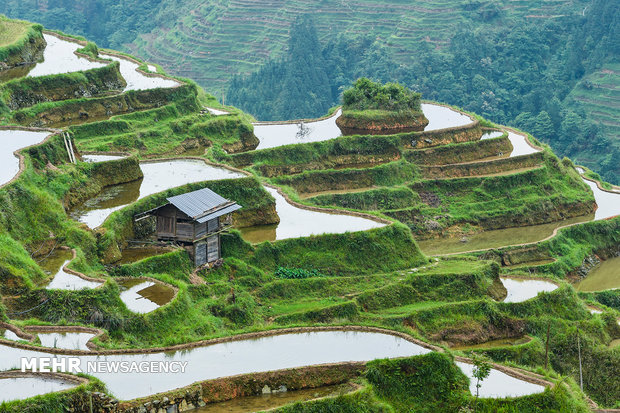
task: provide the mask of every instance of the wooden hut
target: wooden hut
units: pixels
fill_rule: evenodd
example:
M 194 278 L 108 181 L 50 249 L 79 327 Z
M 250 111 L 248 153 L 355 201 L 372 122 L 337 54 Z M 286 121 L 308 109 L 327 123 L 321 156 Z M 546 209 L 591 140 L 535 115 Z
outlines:
M 156 217 L 156 236 L 159 241 L 174 241 L 188 246 L 196 267 L 216 261 L 221 258 L 221 251 L 220 234 L 231 226 L 231 214 L 242 207 L 238 204 L 222 197 L 208 188 L 199 190 L 167 198 L 168 203 L 135 216 L 136 221 L 152 216 Z

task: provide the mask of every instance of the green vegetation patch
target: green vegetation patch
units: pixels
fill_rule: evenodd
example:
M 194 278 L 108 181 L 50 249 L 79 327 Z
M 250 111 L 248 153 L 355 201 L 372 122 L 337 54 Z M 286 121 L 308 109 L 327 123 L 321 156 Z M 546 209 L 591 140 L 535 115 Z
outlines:
M 15 79 L 2 84 L 0 88 L 0 96 L 3 102 L 12 110 L 18 110 L 44 102 L 53 102 L 74 99 L 78 96 L 93 97 L 113 92 L 120 92 L 126 86 L 126 82 L 121 75 L 119 70 L 120 62 L 113 62 L 109 65 L 84 71 L 43 76 Z

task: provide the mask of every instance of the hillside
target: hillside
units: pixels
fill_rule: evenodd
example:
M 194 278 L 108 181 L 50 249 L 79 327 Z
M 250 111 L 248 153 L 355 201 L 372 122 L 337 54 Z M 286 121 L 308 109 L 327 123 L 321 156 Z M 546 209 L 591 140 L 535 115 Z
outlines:
M 319 116 L 339 101 L 342 88 L 357 78 L 364 76 L 385 82 L 398 81 L 423 93 L 427 98 L 457 105 L 485 116 L 493 121 L 526 129 L 553 147 L 561 155 L 577 158 L 610 182 L 620 184 L 620 176 L 616 167 L 617 149 L 611 142 L 618 136 L 589 111 L 576 110 L 580 127 L 569 132 L 579 134 L 569 141 L 562 126 L 569 109 L 567 95 L 582 77 L 598 70 L 603 63 L 616 61 L 619 53 L 618 42 L 617 7 L 603 0 L 542 1 L 477 1 L 425 0 L 414 5 L 397 1 L 341 2 L 328 0 L 319 3 L 234 1 L 220 2 L 127 0 L 119 4 L 110 0 L 64 1 L 9 0 L 0 5 L 0 13 L 43 22 L 46 26 L 86 36 L 107 47 L 114 47 L 160 63 L 173 74 L 190 77 L 217 97 L 241 108 L 262 120 L 293 119 Z M 312 59 L 298 68 L 280 64 L 281 60 L 300 62 L 291 41 L 299 27 L 291 29 L 297 18 L 312 15 L 320 47 L 313 49 Z M 286 74 L 303 72 L 310 72 L 294 84 Z M 247 80 L 238 79 L 229 87 L 235 75 L 251 75 Z M 612 106 L 601 112 L 618 112 Z M 298 101 L 297 107 L 287 104 L 292 100 Z
M 588 412 L 597 407 L 620 407 L 619 296 L 616 274 L 620 233 L 620 192 L 589 170 L 556 156 L 550 147 L 533 136 L 447 104 L 428 101 L 414 89 L 362 79 L 345 92 L 342 106 L 317 119 L 257 123 L 239 108 L 222 105 L 192 80 L 167 74 L 161 67 L 74 36 L 43 30 L 43 59 L 18 70 L 0 69 L 0 148 L 0 389 L 0 412 L 48 413 L 60 411 L 133 413 L 146 410 L 187 411 L 196 407 L 245 406 L 268 393 L 302 403 L 283 406 L 278 397 L 259 409 L 282 408 L 282 412 L 531 411 Z M 41 357 L 41 353 L 86 361 L 187 363 L 187 370 L 174 373 L 133 371 L 86 371 L 87 375 L 41 373 L 37 375 L 15 371 L 22 357 Z M 174 204 L 196 191 L 214 198 L 227 213 L 213 218 L 213 208 L 203 202 L 197 214 Z M 395 116 L 415 117 L 415 128 L 375 129 Z M 175 206 L 173 234 L 166 231 L 158 211 Z M 478 390 L 474 365 L 489 368 Z M 348 115 L 349 136 L 338 127 L 340 117 Z M 202 245 L 209 252 L 206 264 L 197 260 Z M 582 363 L 583 391 L 577 384 Z

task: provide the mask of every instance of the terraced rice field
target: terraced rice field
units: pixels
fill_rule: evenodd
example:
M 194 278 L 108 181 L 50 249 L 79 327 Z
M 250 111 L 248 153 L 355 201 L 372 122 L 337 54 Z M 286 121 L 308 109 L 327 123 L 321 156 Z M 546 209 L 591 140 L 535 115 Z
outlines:
M 25 33 L 28 27 L 27 24 L 15 21 L 8 21 L 0 20 L 0 47 L 6 46 L 11 44 L 17 40 L 21 36 Z
M 165 69 L 175 74 L 192 78 L 212 93 L 219 95 L 232 74 L 252 72 L 268 59 L 280 56 L 287 45 L 289 28 L 296 15 L 312 12 L 320 39 L 323 43 L 339 33 L 354 35 L 370 34 L 389 48 L 397 63 L 406 65 L 422 41 L 437 47 L 445 47 L 455 28 L 470 21 L 489 28 L 498 26 L 498 15 L 505 23 L 514 19 L 545 19 L 573 13 L 580 13 L 587 2 L 578 0 L 542 1 L 523 0 L 515 1 L 503 0 L 496 5 L 479 4 L 473 7 L 454 0 L 427 0 L 408 2 L 358 0 L 350 2 L 324 1 L 318 4 L 293 0 L 282 1 L 234 0 L 225 3 L 211 0 L 204 2 L 190 2 L 178 21 L 139 36 L 129 47 L 131 51 L 150 60 L 160 62 Z
M 573 107 L 586 113 L 587 117 L 599 126 L 601 132 L 615 147 L 620 148 L 620 63 L 610 63 L 605 65 L 598 71 L 586 77 L 572 90 L 567 99 Z M 584 152 L 574 156 L 577 160 L 583 162 L 586 166 L 595 167 L 600 160 L 600 154 Z M 616 165 L 616 173 L 620 173 L 620 165 Z

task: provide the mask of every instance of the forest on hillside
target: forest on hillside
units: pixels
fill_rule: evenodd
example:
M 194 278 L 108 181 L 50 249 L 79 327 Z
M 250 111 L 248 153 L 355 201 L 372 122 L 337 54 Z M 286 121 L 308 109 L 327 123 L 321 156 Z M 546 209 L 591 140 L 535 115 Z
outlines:
M 205 88 L 262 120 L 308 118 L 325 114 L 330 107 L 339 104 L 343 87 L 362 76 L 381 81 L 396 81 L 421 93 L 423 98 L 453 104 L 478 113 L 493 121 L 522 128 L 551 145 L 555 151 L 595 170 L 607 181 L 620 184 L 620 113 L 618 109 L 620 78 L 618 67 L 620 52 L 620 15 L 617 3 L 605 0 L 525 3 L 522 10 L 511 8 L 502 1 L 468 1 L 435 14 L 428 14 L 429 21 L 405 17 L 414 12 L 402 9 L 403 22 L 392 35 L 386 36 L 379 25 L 388 19 L 388 9 L 396 4 L 375 0 L 382 12 L 375 22 L 359 21 L 363 30 L 333 24 L 337 17 L 324 14 L 331 7 L 337 9 L 340 5 L 322 2 L 317 13 L 302 9 L 285 13 L 303 13 L 291 20 L 287 47 L 283 45 L 281 53 L 265 50 L 253 55 L 253 66 L 243 60 L 221 60 L 231 47 L 252 55 L 252 47 L 271 47 L 264 39 L 285 39 L 286 33 L 268 31 L 254 33 L 251 19 L 238 24 L 238 16 L 245 12 L 240 8 L 234 18 L 219 19 L 238 5 L 199 4 L 194 0 L 86 0 L 8 0 L 0 5 L 0 13 L 39 22 L 48 27 L 86 36 L 103 46 L 147 53 L 164 52 L 160 44 L 168 47 L 164 55 L 155 56 L 156 61 L 173 72 L 193 77 Z M 234 29 L 236 42 L 204 51 L 201 43 L 211 41 L 199 25 L 207 27 L 215 34 Z M 405 29 L 427 33 L 424 41 L 398 43 Z M 203 73 L 218 73 L 218 83 L 213 84 L 199 76 Z M 423 2 L 426 11 L 446 4 L 430 0 Z M 535 15 L 548 13 L 552 18 L 522 18 L 529 11 Z M 367 13 L 352 13 L 352 19 L 367 19 Z M 150 48 L 141 46 L 145 34 L 152 43 Z M 180 38 L 176 30 L 185 31 L 191 39 Z M 327 25 L 333 35 L 318 32 Z M 451 20 L 433 20 L 445 14 Z M 259 68 L 246 75 L 248 66 Z M 233 79 L 222 78 L 223 69 Z M 178 56 L 171 53 L 176 48 L 182 51 Z
M 365 76 L 384 82 L 396 80 L 422 93 L 423 98 L 453 104 L 478 113 L 495 122 L 519 127 L 548 143 L 560 154 L 584 163 L 601 174 L 607 181 L 620 182 L 620 138 L 615 127 L 610 129 L 588 117 L 583 107 L 570 99 L 569 94 L 584 76 L 602 67 L 605 62 L 617 60 L 620 55 L 620 14 L 617 6 L 602 0 L 594 3 L 586 16 L 544 21 L 544 24 L 501 29 L 494 31 L 478 30 L 474 27 L 464 27 L 454 34 L 447 49 L 438 49 L 423 43 L 415 56 L 411 56 L 409 65 L 397 65 L 383 47 L 369 36 L 353 38 L 342 35 L 322 45 L 318 41 L 311 16 L 299 17 L 291 28 L 288 53 L 284 58 L 272 61 L 250 76 L 234 76 L 227 94 L 227 102 L 248 111 L 261 120 L 293 119 L 323 115 L 332 106 L 339 104 L 343 88 L 358 77 Z

